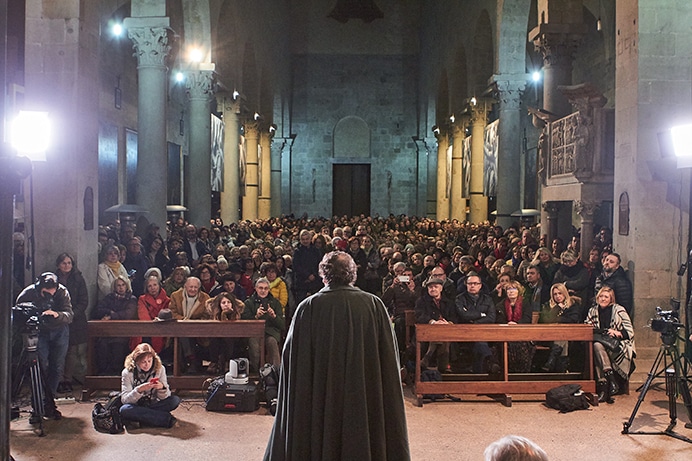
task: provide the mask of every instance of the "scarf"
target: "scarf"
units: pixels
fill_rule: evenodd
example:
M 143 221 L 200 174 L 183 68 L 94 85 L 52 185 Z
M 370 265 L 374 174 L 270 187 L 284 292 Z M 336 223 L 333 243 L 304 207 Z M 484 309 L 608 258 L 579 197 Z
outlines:
M 516 301 L 514 306 L 512 306 L 509 299 L 505 299 L 504 304 L 505 311 L 508 322 L 514 322 L 519 323 L 522 317 L 522 301 L 520 297 Z
M 270 287 L 270 291 L 280 284 L 281 280 L 280 276 L 279 278 L 278 276 L 274 281 L 270 282 L 269 289 Z
M 189 298 L 185 292 L 184 294 L 184 299 L 185 305 L 184 307 L 185 311 L 184 315 L 184 319 L 190 319 L 194 305 L 196 304 L 198 297 L 193 298 Z
M 119 260 L 113 263 L 109 263 L 108 261 L 104 261 L 104 264 L 108 267 L 109 267 L 114 276 L 116 276 L 120 274 L 120 269 L 122 265 Z

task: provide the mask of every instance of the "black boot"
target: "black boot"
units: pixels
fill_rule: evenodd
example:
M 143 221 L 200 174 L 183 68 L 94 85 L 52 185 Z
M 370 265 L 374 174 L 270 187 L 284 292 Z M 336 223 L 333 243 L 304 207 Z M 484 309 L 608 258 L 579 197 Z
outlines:
M 568 371 L 569 367 L 569 357 L 567 356 L 563 356 L 561 355 L 557 360 L 555 368 L 555 371 L 559 373 L 564 373 Z
M 619 387 L 616 381 L 615 375 L 613 374 L 612 370 L 609 370 L 604 373 L 604 375 L 606 378 L 608 384 L 608 388 L 609 394 L 611 397 L 618 394 L 619 392 Z
M 609 387 L 607 381 L 599 381 L 597 384 L 598 401 L 601 403 L 608 402 L 610 399 L 609 391 Z
M 556 344 L 552 344 L 549 357 L 546 363 L 540 368 L 545 372 L 550 372 L 554 368 L 556 361 L 560 356 L 562 352 L 563 348 Z

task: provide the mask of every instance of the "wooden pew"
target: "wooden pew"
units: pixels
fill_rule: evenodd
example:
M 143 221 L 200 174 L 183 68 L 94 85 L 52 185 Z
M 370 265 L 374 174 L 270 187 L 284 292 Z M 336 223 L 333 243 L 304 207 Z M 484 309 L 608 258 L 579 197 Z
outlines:
M 260 364 L 264 363 L 264 350 L 265 320 L 218 321 L 208 320 L 183 320 L 162 322 L 131 320 L 96 320 L 88 322 L 87 369 L 84 386 L 83 397 L 88 398 L 92 390 L 119 390 L 121 385 L 121 376 L 98 376 L 94 374 L 94 350 L 95 339 L 102 337 L 174 337 L 174 355 L 173 370 L 167 370 L 170 388 L 176 390 L 201 390 L 207 376 L 201 375 L 182 376 L 180 369 L 178 338 L 183 337 L 217 337 L 240 338 L 260 338 Z
M 482 325 L 468 324 L 460 325 L 456 324 L 440 325 L 418 324 L 416 328 L 416 356 L 415 389 L 418 406 L 422 406 L 424 394 L 477 394 L 500 395 L 505 405 L 511 406 L 511 394 L 542 394 L 555 387 L 564 384 L 580 384 L 593 405 L 598 405 L 598 399 L 594 394 L 596 390 L 593 365 L 593 326 L 581 324 L 526 324 L 514 325 L 500 324 Z M 443 380 L 434 382 L 421 382 L 421 342 L 476 342 L 501 343 L 503 360 L 500 364 L 502 372 L 499 376 L 493 377 L 483 374 L 473 376 L 473 380 L 452 380 L 444 378 L 455 378 L 455 375 L 443 375 Z M 507 343 L 521 341 L 555 341 L 553 340 L 586 341 L 587 355 L 585 368 L 578 379 L 570 379 L 569 375 L 563 373 L 535 374 L 509 374 Z

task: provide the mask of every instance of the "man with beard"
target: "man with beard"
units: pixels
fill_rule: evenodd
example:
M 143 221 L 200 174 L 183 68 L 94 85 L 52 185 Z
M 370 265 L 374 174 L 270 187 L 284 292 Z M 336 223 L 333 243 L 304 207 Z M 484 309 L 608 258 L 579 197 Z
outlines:
M 596 293 L 604 286 L 609 287 L 614 291 L 615 297 L 615 301 L 626 309 L 628 315 L 633 319 L 633 292 L 632 285 L 621 265 L 621 259 L 619 254 L 615 253 L 611 253 L 604 258 L 602 263 L 603 267 L 601 274 L 597 277 L 593 292 Z

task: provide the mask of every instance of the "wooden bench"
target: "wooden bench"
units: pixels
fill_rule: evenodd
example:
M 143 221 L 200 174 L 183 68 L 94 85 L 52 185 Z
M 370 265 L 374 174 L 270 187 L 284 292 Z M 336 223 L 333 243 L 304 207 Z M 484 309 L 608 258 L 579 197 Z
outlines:
M 505 405 L 511 406 L 511 394 L 542 394 L 555 387 L 564 384 L 580 384 L 593 405 L 598 405 L 598 399 L 594 394 L 596 390 L 593 366 L 593 326 L 581 324 L 562 324 L 540 325 L 529 324 L 513 325 L 502 324 L 480 325 L 440 325 L 418 324 L 416 328 L 416 356 L 415 389 L 418 407 L 423 405 L 423 394 L 483 394 L 499 396 Z M 500 343 L 502 348 L 501 374 L 494 379 L 485 374 L 464 377 L 459 375 L 443 375 L 443 381 L 421 381 L 421 343 L 426 342 L 479 342 Z M 530 341 L 556 341 L 554 340 L 585 341 L 587 350 L 584 371 L 575 378 L 565 373 L 515 374 L 508 372 L 508 357 L 507 348 L 509 342 Z
M 94 374 L 94 351 L 95 339 L 103 337 L 174 337 L 174 358 L 172 370 L 167 370 L 169 387 L 175 390 L 202 390 L 202 385 L 207 376 L 199 375 L 183 376 L 180 369 L 178 338 L 183 337 L 195 337 L 260 338 L 260 363 L 264 363 L 264 350 L 265 320 L 218 321 L 210 320 L 183 320 L 162 322 L 131 320 L 95 320 L 88 323 L 87 369 L 84 386 L 83 397 L 87 398 L 95 390 L 119 390 L 121 385 L 121 376 L 98 376 Z

